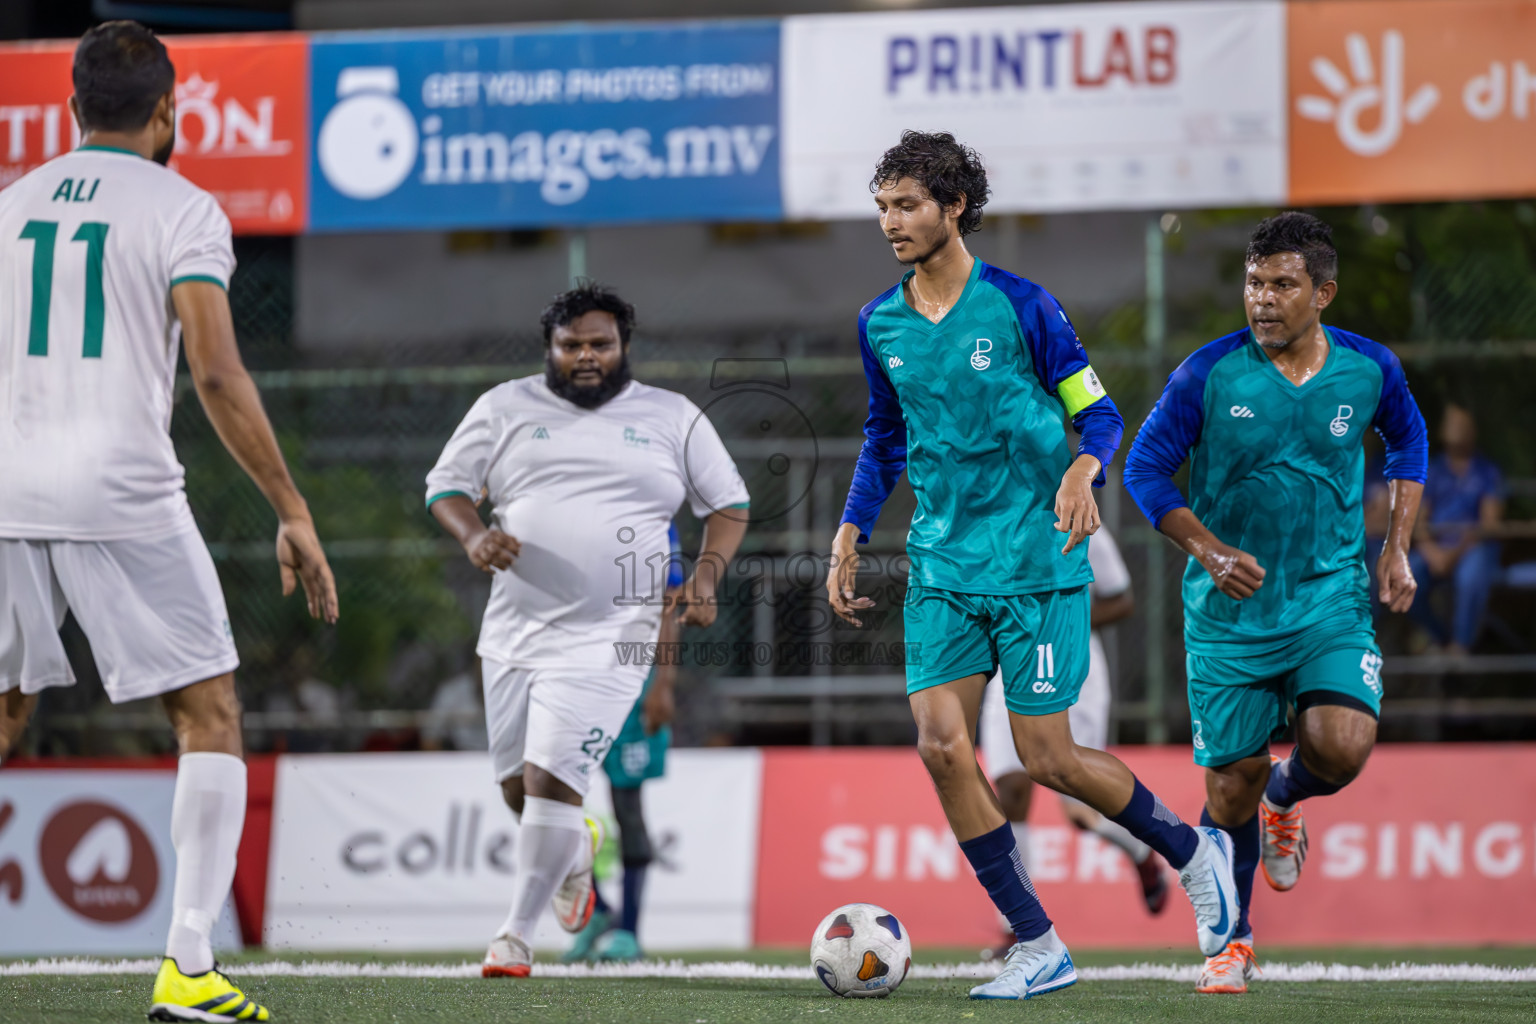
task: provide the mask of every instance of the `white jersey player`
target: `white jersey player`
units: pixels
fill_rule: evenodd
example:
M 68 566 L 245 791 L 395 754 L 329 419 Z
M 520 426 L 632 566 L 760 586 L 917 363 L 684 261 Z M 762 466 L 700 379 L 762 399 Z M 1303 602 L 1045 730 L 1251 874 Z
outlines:
M 1130 575 L 1111 533 L 1102 525 L 1089 544 L 1089 560 L 1094 579 L 1089 588 L 1092 600 L 1089 669 L 1076 704 L 1068 710 L 1069 724 L 1076 743 L 1099 750 L 1106 748 L 1112 695 L 1108 666 L 1099 628 L 1128 617 L 1134 609 Z M 990 680 L 985 692 L 978 731 L 981 748 L 1006 816 L 1013 822 L 1020 852 L 1028 857 L 1028 813 L 1033 787 L 1015 748 L 999 674 Z M 1137 867 L 1146 903 L 1152 914 L 1160 913 L 1166 904 L 1169 888 L 1158 856 L 1118 825 L 1080 802 L 1064 796 L 1061 803 L 1068 820 L 1081 829 L 1092 831 L 1125 850 Z
M 668 524 L 685 499 L 706 526 L 696 570 L 683 586 L 681 622 L 707 626 L 715 616 L 714 591 L 745 530 L 748 495 L 742 479 L 711 424 L 687 397 L 630 380 L 627 350 L 634 309 L 612 292 L 588 283 L 562 295 L 545 311 L 546 373 L 505 382 L 480 397 L 458 428 L 428 478 L 427 503 L 437 520 L 462 543 L 473 564 L 494 576 L 479 641 L 492 762 L 506 801 L 520 820 L 511 912 L 486 953 L 484 977 L 529 975 L 531 930 L 552 898 L 557 919 L 568 932 L 581 931 L 593 911 L 592 861 L 600 837 L 582 813 L 582 799 L 639 695 L 650 667 L 641 651 L 658 639 L 670 550 Z M 484 525 L 475 509 L 484 495 L 491 503 L 491 526 Z
M 31 172 L 0 193 L 0 515 L 0 755 L 12 751 L 42 689 L 75 682 L 58 631 L 71 610 L 86 636 L 112 702 L 160 696 L 179 739 L 180 757 L 171 828 L 177 863 L 171 930 L 152 999 L 153 1020 L 267 1020 L 267 1014 L 215 970 L 208 936 L 231 885 L 246 803 L 239 706 L 231 674 L 238 661 L 218 577 L 190 511 L 169 433 L 177 356 L 183 337 L 194 383 L 212 424 L 279 514 L 277 552 L 285 594 L 301 579 L 313 614 L 335 621 L 336 592 L 304 501 L 295 489 L 235 342 L 226 291 L 234 263 L 228 220 L 212 197 L 164 166 L 174 141 L 174 71 L 163 46 L 148 30 L 132 22 L 109 22 L 86 33 L 74 57 L 72 108 L 83 132 L 82 147 Z

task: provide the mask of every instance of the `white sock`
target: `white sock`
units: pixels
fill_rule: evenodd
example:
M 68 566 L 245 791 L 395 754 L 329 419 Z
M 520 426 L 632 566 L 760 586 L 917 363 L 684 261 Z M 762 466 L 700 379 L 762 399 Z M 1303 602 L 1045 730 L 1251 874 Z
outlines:
M 1091 830 L 1105 840 L 1121 848 L 1138 865 L 1144 863 L 1151 852 L 1150 847 L 1136 838 L 1122 826 L 1100 814 L 1097 822 Z
M 1026 873 L 1032 869 L 1032 850 L 1030 836 L 1030 827 L 1027 822 L 1009 822 L 1015 837 L 1017 847 Z
M 224 753 L 193 752 L 179 758 L 170 832 L 177 859 L 171 924 L 165 954 L 174 959 L 183 974 L 193 975 L 205 972 L 215 965 L 209 936 L 231 888 L 246 811 L 247 795 L 246 765 L 240 758 Z
M 550 799 L 527 796 L 525 802 L 514 859 L 513 897 L 509 914 L 498 934 L 517 938 L 526 942 L 531 940 L 534 925 L 580 856 L 584 842 L 590 850 L 590 838 L 582 807 Z

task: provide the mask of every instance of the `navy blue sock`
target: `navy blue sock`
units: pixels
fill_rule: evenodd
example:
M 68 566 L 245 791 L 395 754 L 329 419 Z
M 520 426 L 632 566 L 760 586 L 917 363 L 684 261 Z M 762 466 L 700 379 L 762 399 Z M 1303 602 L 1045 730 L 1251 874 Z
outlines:
M 619 928 L 637 934 L 641 902 L 648 862 L 641 863 L 625 863 L 623 868 L 622 887 L 622 904 Z
M 1231 828 L 1217 824 L 1206 809 L 1202 808 L 1201 825 L 1223 829 L 1231 838 L 1234 849 L 1233 867 L 1240 907 L 1237 924 L 1233 934 L 1233 938 L 1241 938 L 1251 935 L 1249 913 L 1255 877 L 1261 854 L 1260 828 L 1257 812 L 1246 824 Z
M 594 913 L 598 913 L 607 914 L 611 912 L 611 908 L 602 895 L 600 888 L 594 885 L 595 896 Z
M 1006 822 L 996 830 L 958 843 L 995 905 L 1008 921 L 1018 941 L 1024 942 L 1037 938 L 1050 929 L 1052 923 L 1045 913 L 1021 859 L 1011 824 Z
M 1272 765 L 1270 777 L 1265 793 L 1271 804 L 1280 807 L 1289 807 L 1308 797 L 1333 795 L 1344 787 L 1323 780 L 1307 769 L 1301 757 L 1299 747 L 1294 749 L 1290 756 Z
M 1136 778 L 1132 798 L 1125 808 L 1111 819 L 1161 855 L 1176 870 L 1182 869 L 1193 856 L 1198 846 L 1199 838 L 1197 833 L 1158 799 Z

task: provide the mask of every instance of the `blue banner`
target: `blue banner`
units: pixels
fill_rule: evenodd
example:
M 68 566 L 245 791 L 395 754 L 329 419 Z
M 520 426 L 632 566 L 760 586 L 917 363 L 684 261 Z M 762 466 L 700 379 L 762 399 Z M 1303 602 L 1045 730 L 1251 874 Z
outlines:
M 312 131 L 310 229 L 319 231 L 381 228 L 526 227 L 676 220 L 777 220 L 780 216 L 779 23 L 767 21 L 614 28 L 574 27 L 477 33 L 316 34 L 311 47 Z

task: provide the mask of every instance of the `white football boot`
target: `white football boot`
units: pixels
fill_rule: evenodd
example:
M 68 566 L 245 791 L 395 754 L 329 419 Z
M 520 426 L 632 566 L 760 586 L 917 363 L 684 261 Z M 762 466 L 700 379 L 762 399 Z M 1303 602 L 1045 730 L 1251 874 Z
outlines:
M 1200 838 L 1196 853 L 1179 873 L 1179 880 L 1193 906 L 1197 923 L 1197 938 L 1201 953 L 1210 958 L 1223 952 L 1231 940 L 1237 923 L 1239 904 L 1233 872 L 1233 846 L 1230 836 L 1219 828 L 1203 826 L 1194 829 Z
M 1243 938 L 1233 939 L 1221 953 L 1207 959 L 1198 982 L 1196 992 L 1204 994 L 1246 994 L 1249 983 L 1257 972 L 1257 962 L 1250 935 Z
M 532 953 L 528 943 L 514 937 L 498 935 L 490 944 L 482 964 L 482 978 L 503 977 L 513 977 L 524 978 L 531 974 Z
M 1044 934 L 1028 942 L 1017 943 L 1010 949 L 1001 972 L 992 980 L 970 989 L 970 999 L 1022 1000 L 1070 986 L 1076 982 L 1077 976 L 1069 952 L 1052 927 Z
M 599 821 L 587 816 L 586 823 L 591 839 L 589 844 L 583 843 L 576 861 L 552 899 L 552 909 L 560 926 L 569 933 L 580 933 L 590 920 L 596 904 L 596 894 L 593 870 L 596 856 L 605 839 L 605 829 Z
M 1299 803 L 1285 809 L 1272 804 L 1266 796 L 1261 801 L 1259 810 L 1261 825 L 1261 868 L 1268 884 L 1277 891 L 1288 891 L 1297 884 L 1308 851 L 1308 841 L 1305 823 Z

